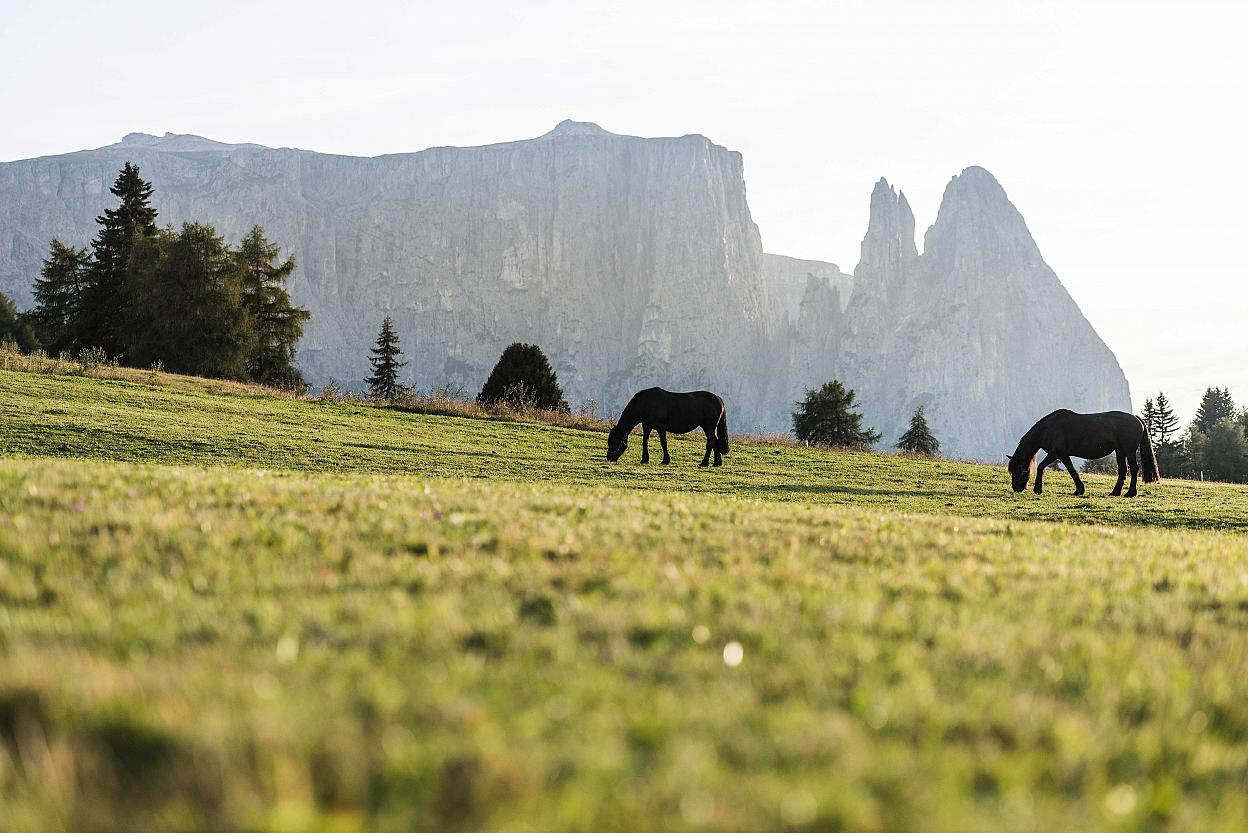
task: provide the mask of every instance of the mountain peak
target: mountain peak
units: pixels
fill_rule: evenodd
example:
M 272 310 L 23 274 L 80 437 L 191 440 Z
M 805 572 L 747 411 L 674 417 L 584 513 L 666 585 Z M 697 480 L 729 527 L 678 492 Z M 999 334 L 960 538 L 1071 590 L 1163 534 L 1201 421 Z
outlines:
M 251 143 L 235 144 L 217 141 L 193 134 L 177 134 L 167 131 L 162 137 L 141 132 L 132 132 L 125 135 L 114 147 L 133 148 L 149 148 L 154 150 L 172 152 L 205 151 L 229 151 L 239 148 L 260 149 L 265 146 Z
M 605 136 L 614 135 L 597 124 L 592 122 L 582 122 L 569 119 L 564 119 L 551 130 L 540 138 L 553 138 L 569 136 Z
M 978 166 L 969 166 L 951 179 L 946 189 L 946 197 L 976 197 L 1007 201 L 1005 191 L 996 178 L 987 170 Z

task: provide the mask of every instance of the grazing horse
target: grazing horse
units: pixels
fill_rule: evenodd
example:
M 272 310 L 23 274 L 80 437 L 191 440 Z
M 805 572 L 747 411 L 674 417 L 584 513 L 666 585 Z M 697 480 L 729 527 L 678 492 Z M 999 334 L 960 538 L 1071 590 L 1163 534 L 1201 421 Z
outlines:
M 1037 467 L 1034 491 L 1041 494 L 1044 469 L 1059 460 L 1071 475 L 1076 487 L 1075 496 L 1084 495 L 1084 486 L 1070 458 L 1097 459 L 1116 452 L 1119 477 L 1110 495 L 1117 496 L 1121 494 L 1128 462 L 1132 479 L 1126 497 L 1134 497 L 1137 493 L 1137 478 L 1140 468 L 1136 455 L 1138 450 L 1142 458 L 1144 482 L 1154 482 L 1160 479 L 1157 463 L 1149 435 L 1142 421 L 1133 414 L 1119 411 L 1085 414 L 1059 409 L 1042 418 L 1022 437 L 1014 454 L 1008 456 L 1013 490 L 1019 493 L 1026 488 L 1032 461 L 1039 450 L 1044 450 L 1047 454 Z
M 629 432 L 640 423 L 643 429 L 643 446 L 641 464 L 649 462 L 648 441 L 651 430 L 657 430 L 663 453 L 662 465 L 671 463 L 667 445 L 667 432 L 683 434 L 701 427 L 706 435 L 706 450 L 700 466 L 707 467 L 713 451 L 715 467 L 720 466 L 729 449 L 726 409 L 720 397 L 708 391 L 675 393 L 656 387 L 637 392 L 625 407 L 618 422 L 609 432 L 607 458 L 611 462 L 617 461 L 627 449 Z

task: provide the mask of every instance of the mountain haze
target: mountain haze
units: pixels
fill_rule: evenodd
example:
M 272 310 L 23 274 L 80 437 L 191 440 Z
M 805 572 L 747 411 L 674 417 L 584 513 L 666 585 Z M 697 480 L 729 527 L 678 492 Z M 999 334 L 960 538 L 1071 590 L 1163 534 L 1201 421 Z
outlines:
M 1130 407 L 1123 372 L 1043 259 L 1017 211 L 988 172 L 972 167 L 952 181 L 920 256 L 915 245 L 914 218 L 903 195 L 881 180 L 871 198 L 871 219 L 853 277 L 831 264 L 766 254 L 747 205 L 742 156 L 698 135 L 652 139 L 612 134 L 591 123 L 566 121 L 538 139 L 363 158 L 217 142 L 197 136 L 132 134 L 105 148 L 0 164 L 0 288 L 24 307 L 51 237 L 83 246 L 95 231 L 94 218 L 114 202 L 108 188 L 124 161 L 133 161 L 154 184 L 161 223 L 204 220 L 235 241 L 256 222 L 300 260 L 290 291 L 312 313 L 298 358 L 310 380 L 357 382 L 367 373 L 367 352 L 383 316 L 392 316 L 408 361 L 406 383 L 460 385 L 475 394 L 504 347 L 517 340 L 537 343 L 547 352 L 572 404 L 595 399 L 603 410 L 618 410 L 634 390 L 657 383 L 672 389 L 711 388 L 725 396 L 734 430 L 787 430 L 787 413 L 802 389 L 838 375 L 858 390 L 867 418 L 893 442 L 916 405 L 925 403 L 933 428 L 951 455 L 997 457 L 1034 420 L 1056 406 L 1093 410 Z

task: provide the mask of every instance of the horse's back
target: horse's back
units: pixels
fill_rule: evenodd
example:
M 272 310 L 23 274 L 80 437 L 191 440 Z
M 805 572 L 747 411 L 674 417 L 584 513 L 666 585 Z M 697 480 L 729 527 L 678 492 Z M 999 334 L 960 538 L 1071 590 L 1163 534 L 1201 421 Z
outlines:
M 670 392 L 658 386 L 640 391 L 632 398 L 625 412 L 631 412 L 641 421 L 661 430 L 677 433 L 683 433 L 718 422 L 725 409 L 722 399 L 718 395 L 708 391 Z

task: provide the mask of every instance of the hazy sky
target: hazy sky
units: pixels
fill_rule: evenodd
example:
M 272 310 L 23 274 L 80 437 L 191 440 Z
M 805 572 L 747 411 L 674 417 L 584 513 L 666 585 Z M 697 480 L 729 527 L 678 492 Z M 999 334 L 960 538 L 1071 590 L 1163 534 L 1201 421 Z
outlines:
M 1227 385 L 1248 405 L 1248 274 L 1244 203 L 1248 190 L 1248 4 L 1240 2 L 881 2 L 542 2 L 144 2 L 64 2 L 0 0 L 0 159 L 8 160 L 108 144 L 130 131 L 196 133 L 218 139 L 366 155 L 539 136 L 563 118 L 596 121 L 611 131 L 649 136 L 701 133 L 744 154 L 750 203 L 767 251 L 830 260 L 852 271 L 865 228 L 871 185 L 880 175 L 907 192 L 921 230 L 932 223 L 945 182 L 964 167 L 978 163 L 994 173 L 1023 213 L 1046 258 L 1123 364 L 1138 408 L 1144 397 L 1164 388 L 1186 421 L 1207 384 Z

